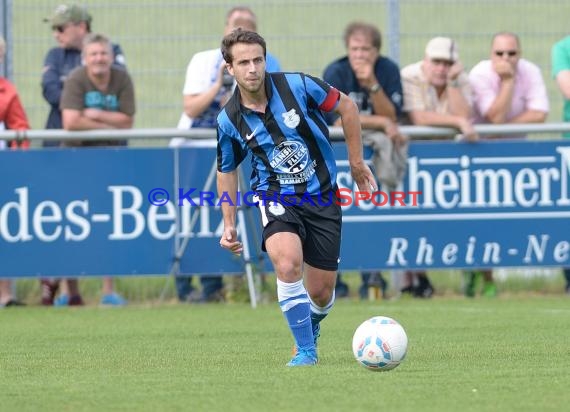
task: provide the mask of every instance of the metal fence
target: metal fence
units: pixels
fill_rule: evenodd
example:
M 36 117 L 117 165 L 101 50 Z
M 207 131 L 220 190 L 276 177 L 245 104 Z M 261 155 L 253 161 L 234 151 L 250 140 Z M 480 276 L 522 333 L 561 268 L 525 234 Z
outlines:
M 128 68 L 133 76 L 136 90 L 137 106 L 136 127 L 175 127 L 182 108 L 182 89 L 186 65 L 194 52 L 219 46 L 226 11 L 233 6 L 246 3 L 253 8 L 258 16 L 260 33 L 267 39 L 270 51 L 280 59 L 283 69 L 321 75 L 326 64 L 345 53 L 342 37 L 344 26 L 352 20 L 361 20 L 376 24 L 384 34 L 383 53 L 393 56 L 402 66 L 421 59 L 426 42 L 435 35 L 449 35 L 458 41 L 462 60 L 467 69 L 488 56 L 492 33 L 503 30 L 515 31 L 522 38 L 523 56 L 542 67 L 552 105 L 549 121 L 556 122 L 561 118 L 561 97 L 550 74 L 550 49 L 553 43 L 568 33 L 568 20 L 570 4 L 567 0 L 552 0 L 539 2 L 528 0 L 313 0 L 253 0 L 249 1 L 189 0 L 86 0 L 77 2 L 87 5 L 93 16 L 93 30 L 107 34 L 122 47 L 126 55 Z M 41 21 L 63 0 L 0 0 L 0 24 L 13 52 L 7 66 L 19 90 L 33 127 L 37 129 L 44 127 L 48 108 L 41 95 L 40 82 L 43 58 L 50 47 L 55 45 L 48 25 Z

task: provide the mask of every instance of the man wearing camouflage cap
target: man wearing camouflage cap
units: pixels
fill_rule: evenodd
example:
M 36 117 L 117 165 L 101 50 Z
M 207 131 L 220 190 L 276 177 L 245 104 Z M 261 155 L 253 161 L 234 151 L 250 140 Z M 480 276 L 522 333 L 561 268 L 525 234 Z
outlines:
M 62 4 L 56 8 L 51 16 L 44 19 L 51 27 L 53 35 L 59 46 L 51 49 L 45 58 L 42 79 L 42 91 L 44 97 L 51 107 L 46 126 L 47 129 L 62 129 L 61 113 L 59 109 L 60 99 L 64 81 L 71 70 L 81 65 L 81 51 L 84 38 L 91 30 L 92 17 L 86 8 L 75 4 L 71 5 Z M 119 45 L 113 44 L 114 64 L 125 67 L 125 61 L 123 53 Z

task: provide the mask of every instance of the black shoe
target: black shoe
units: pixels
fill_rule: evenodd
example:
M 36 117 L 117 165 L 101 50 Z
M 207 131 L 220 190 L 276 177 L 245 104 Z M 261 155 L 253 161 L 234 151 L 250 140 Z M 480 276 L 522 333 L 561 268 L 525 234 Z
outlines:
M 17 300 L 11 299 L 3 306 L 6 307 L 12 307 L 25 306 L 25 304 L 24 303 Z
M 207 302 L 217 303 L 221 303 L 225 302 L 225 296 L 222 290 L 218 290 L 216 291 L 211 293 L 204 298 L 204 301 Z
M 415 289 L 412 285 L 405 287 L 400 290 L 401 295 L 402 294 L 406 294 L 407 293 L 411 295 L 415 295 Z
M 414 297 L 421 298 L 430 298 L 434 295 L 434 290 L 432 286 L 430 285 L 424 285 L 426 286 L 416 288 L 414 292 Z

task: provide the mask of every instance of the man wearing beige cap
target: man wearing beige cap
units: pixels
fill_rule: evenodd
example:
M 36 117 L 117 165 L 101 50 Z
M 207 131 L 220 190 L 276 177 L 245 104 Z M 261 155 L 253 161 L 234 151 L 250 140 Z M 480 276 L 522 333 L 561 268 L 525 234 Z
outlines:
M 84 6 L 62 4 L 57 7 L 50 16 L 45 18 L 44 22 L 49 23 L 55 39 L 59 46 L 51 49 L 45 57 L 42 73 L 42 90 L 43 96 L 50 106 L 50 110 L 45 129 L 63 129 L 60 102 L 64 83 L 70 72 L 82 64 L 82 50 L 84 38 L 91 32 L 92 16 Z M 59 279 L 41 279 L 42 305 L 52 305 L 59 286 Z M 72 305 L 82 305 L 83 301 L 79 293 L 77 279 L 67 279 L 64 284 L 66 297 L 65 304 Z M 113 45 L 114 65 L 124 67 L 125 61 L 120 45 Z M 44 141 L 44 147 L 59 146 L 61 142 L 55 141 Z
M 474 129 L 470 119 L 471 113 L 471 91 L 467 75 L 464 71 L 459 59 L 458 47 L 455 41 L 446 37 L 435 37 L 428 42 L 423 60 L 405 67 L 401 70 L 401 74 L 404 96 L 404 112 L 410 122 L 415 125 L 452 127 L 458 129 L 461 136 L 471 140 L 477 140 L 478 136 Z M 433 293 L 433 287 L 430 282 L 425 271 L 408 272 L 404 279 L 402 292 L 409 292 L 417 297 L 430 297 Z
M 404 95 L 404 110 L 412 124 L 428 126 L 446 126 L 458 129 L 463 136 L 471 140 L 478 139 L 470 120 L 471 112 L 471 91 L 468 78 L 459 59 L 458 47 L 455 41 L 446 37 L 436 37 L 429 41 L 425 50 L 425 56 L 423 60 L 405 67 L 401 71 Z

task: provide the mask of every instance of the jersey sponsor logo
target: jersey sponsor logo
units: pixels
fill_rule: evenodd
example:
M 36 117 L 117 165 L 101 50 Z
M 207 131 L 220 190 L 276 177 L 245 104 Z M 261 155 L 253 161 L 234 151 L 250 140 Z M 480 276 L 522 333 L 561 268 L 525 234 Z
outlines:
M 285 124 L 288 128 L 294 129 L 295 128 L 299 125 L 300 121 L 300 116 L 296 113 L 295 109 L 292 109 L 287 112 L 283 113 L 282 114 L 283 120 Z
M 309 156 L 308 149 L 302 142 L 292 141 L 285 141 L 275 147 L 270 156 L 270 164 L 277 174 L 277 178 L 281 184 L 296 184 L 308 182 L 314 174 L 316 165 L 315 161 L 311 162 Z
M 270 164 L 272 168 L 278 172 L 295 174 L 303 171 L 306 167 L 309 161 L 308 149 L 306 147 L 303 143 L 295 141 L 285 141 L 275 147 L 271 155 Z

